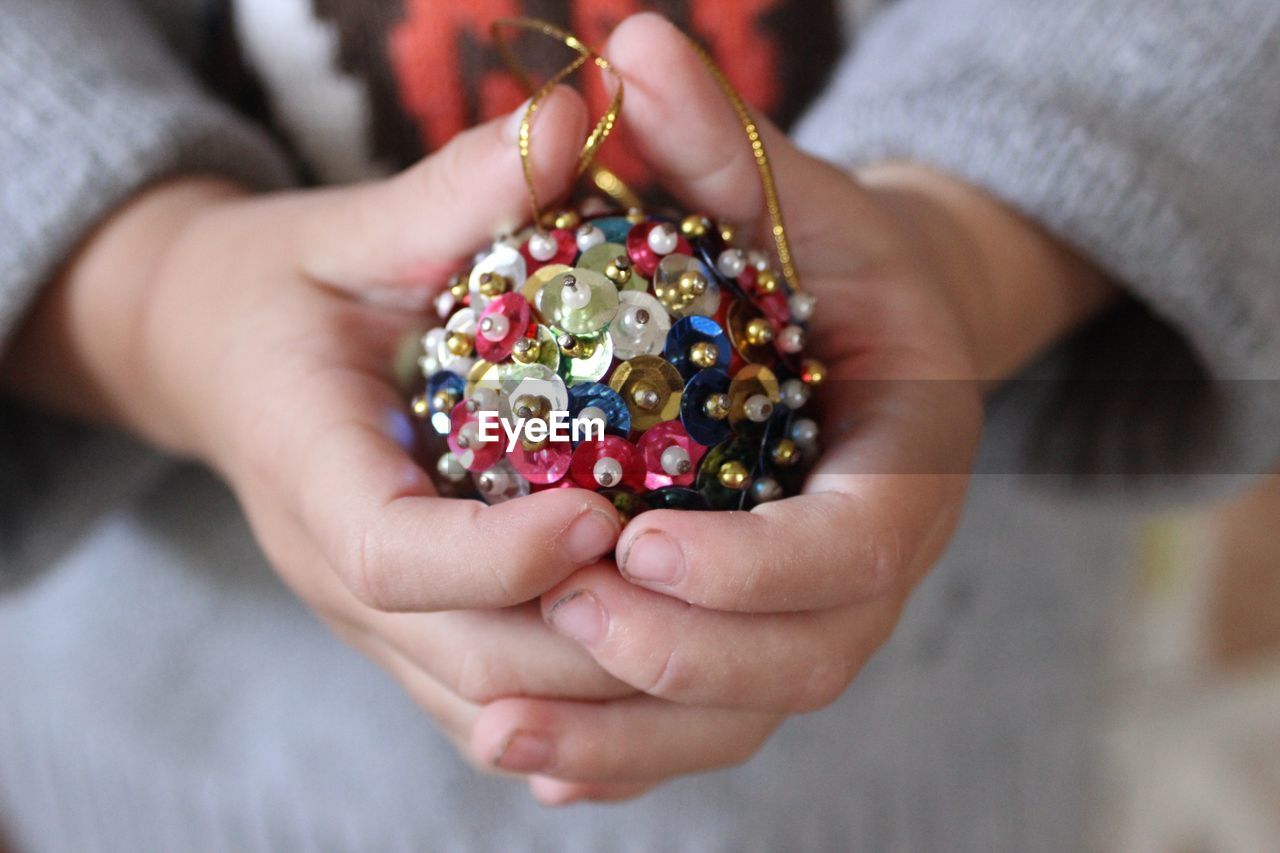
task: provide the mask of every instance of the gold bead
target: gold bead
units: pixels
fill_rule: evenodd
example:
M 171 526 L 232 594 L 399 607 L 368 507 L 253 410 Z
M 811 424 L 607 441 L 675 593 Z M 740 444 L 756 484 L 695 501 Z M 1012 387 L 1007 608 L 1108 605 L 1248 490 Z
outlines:
M 606 267 L 604 271 L 607 278 L 620 288 L 626 285 L 632 277 L 632 263 L 627 255 L 617 255 Z
M 529 338 L 522 338 L 515 343 L 512 355 L 514 360 L 522 364 L 530 364 L 535 362 L 539 359 L 540 353 L 540 345 L 537 340 Z
M 732 244 L 736 236 L 737 231 L 735 226 L 731 224 L 722 222 L 720 225 L 720 235 L 722 240 L 728 244 Z
M 712 225 L 706 217 L 699 215 L 689 215 L 681 222 L 681 231 L 683 235 L 689 238 L 698 238 L 704 236 Z
M 460 276 L 455 276 L 449 280 L 448 288 L 449 292 L 455 299 L 460 300 L 466 297 L 469 292 L 469 285 L 468 281 Z
M 578 358 L 584 356 L 584 349 L 583 342 L 579 337 L 567 333 L 563 333 L 557 337 L 557 344 L 564 355 L 571 358 Z
M 769 343 L 773 337 L 772 329 L 768 321 L 763 318 L 758 317 L 752 319 L 746 324 L 745 332 L 748 343 L 753 346 L 762 346 Z
M 707 279 L 699 271 L 690 269 L 680 274 L 678 281 L 678 287 L 681 294 L 691 299 L 702 295 L 706 292 L 708 285 Z
M 683 291 L 678 280 L 674 283 L 670 282 L 663 283 L 655 280 L 654 287 L 654 294 L 668 311 L 677 312 L 687 307 L 697 297 Z
M 784 467 L 788 467 L 796 463 L 799 457 L 799 451 L 795 442 L 790 439 L 781 439 L 772 449 L 771 453 L 773 461 L 780 466 Z
M 512 413 L 518 418 L 527 419 L 541 419 L 546 415 L 550 407 L 550 403 L 546 398 L 531 394 L 522 396 L 512 402 Z
M 535 442 L 526 438 L 521 438 L 521 444 L 524 450 L 529 453 L 534 453 L 547 448 L 550 444 L 550 438 Z
M 821 384 L 825 381 L 827 372 L 825 365 L 816 359 L 805 359 L 801 366 L 801 378 L 807 385 L 816 386 Z
M 705 401 L 703 407 L 703 411 L 709 418 L 719 421 L 726 419 L 730 413 L 731 405 L 731 401 L 729 395 L 722 393 L 716 393 L 708 396 Z
M 474 346 L 473 339 L 469 336 L 460 332 L 453 332 L 446 340 L 446 346 L 452 354 L 458 357 L 467 357 L 471 355 Z
M 458 402 L 457 394 L 448 389 L 442 388 L 436 392 L 432 398 L 430 407 L 436 411 L 450 412 Z
M 642 208 L 631 208 L 626 215 L 627 221 L 631 224 L 640 224 L 646 221 L 647 217 Z
M 421 418 L 429 415 L 431 410 L 430 404 L 424 395 L 416 395 L 411 402 L 411 409 L 414 415 Z
M 720 467 L 718 473 L 719 481 L 726 489 L 739 490 L 745 487 L 750 473 L 741 462 L 734 460 L 723 463 Z
M 581 218 L 575 211 L 569 210 L 559 212 L 555 217 L 553 225 L 558 229 L 571 230 L 577 228 L 581 222 Z
M 758 291 L 764 294 L 772 294 L 778 291 L 780 285 L 780 281 L 776 273 L 772 270 L 759 271 L 757 278 L 757 287 Z
M 505 276 L 495 273 L 489 272 L 481 275 L 479 281 L 479 290 L 482 295 L 487 298 L 494 298 L 506 292 L 509 286 L 509 281 Z
M 691 361 L 700 368 L 709 368 L 715 366 L 719 359 L 719 348 L 715 345 L 705 341 L 694 344 L 690 349 L 689 356 Z

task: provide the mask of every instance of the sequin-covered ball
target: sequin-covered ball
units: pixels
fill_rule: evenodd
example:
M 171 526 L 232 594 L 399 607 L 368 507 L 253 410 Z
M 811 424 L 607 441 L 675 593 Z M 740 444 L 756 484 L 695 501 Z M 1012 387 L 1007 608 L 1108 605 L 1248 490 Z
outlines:
M 606 493 L 626 518 L 651 508 L 741 510 L 797 493 L 817 452 L 817 425 L 804 411 L 825 372 L 820 364 L 803 356 L 807 322 L 814 314 L 813 297 L 791 291 L 766 253 L 735 248 L 732 229 L 697 214 L 679 221 L 637 212 L 583 217 L 571 210 L 552 217 L 543 227 L 502 239 L 476 257 L 472 270 L 454 277 L 435 303 L 442 325 L 423 336 L 420 364 L 426 382 L 412 409 L 423 425 L 434 480 L 441 494 L 500 502 L 546 488 L 579 487 Z M 523 428 L 536 420 L 549 426 L 545 433 Z

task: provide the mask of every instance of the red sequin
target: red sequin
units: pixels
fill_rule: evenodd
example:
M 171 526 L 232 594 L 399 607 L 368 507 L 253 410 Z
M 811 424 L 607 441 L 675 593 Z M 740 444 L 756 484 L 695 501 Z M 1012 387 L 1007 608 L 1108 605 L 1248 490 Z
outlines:
M 581 442 L 574 454 L 570 474 L 574 482 L 581 487 L 597 491 L 622 485 L 638 490 L 643 488 L 646 477 L 645 466 L 638 448 L 622 437 L 606 435 L 603 439 Z M 601 460 L 610 457 L 618 461 L 623 469 L 620 482 L 602 486 L 595 478 L 595 465 Z
M 636 271 L 644 278 L 652 279 L 662 259 L 667 256 L 657 254 L 650 246 L 648 240 L 650 232 L 663 223 L 659 222 L 646 222 L 634 226 L 628 233 L 626 242 L 628 254 Z M 683 235 L 678 235 L 676 247 L 671 254 L 692 255 L 692 246 Z

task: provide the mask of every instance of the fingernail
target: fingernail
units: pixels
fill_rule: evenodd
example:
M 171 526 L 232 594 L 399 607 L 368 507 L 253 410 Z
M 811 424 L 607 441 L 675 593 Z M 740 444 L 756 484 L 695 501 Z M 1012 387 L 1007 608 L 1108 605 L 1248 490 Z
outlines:
M 620 568 L 625 575 L 635 580 L 663 584 L 669 584 L 676 581 L 684 568 L 683 556 L 678 546 L 669 536 L 657 531 L 651 531 L 643 534 L 635 541 L 625 555 Z
M 495 766 L 508 771 L 520 773 L 529 773 L 543 771 L 551 767 L 555 759 L 555 751 L 553 741 L 547 736 L 526 731 L 516 730 L 508 739 L 493 761 Z
M 608 626 L 608 617 L 598 599 L 591 593 L 584 591 L 578 591 L 562 598 L 553 605 L 548 615 L 552 627 L 560 633 L 588 647 L 596 645 L 604 639 Z
M 583 565 L 593 562 L 608 553 L 614 548 L 619 531 L 617 519 L 601 511 L 593 509 L 585 513 L 573 522 L 564 536 L 563 545 L 564 551 L 568 558 L 579 565 Z
M 514 112 L 510 114 L 503 128 L 503 132 L 506 139 L 513 142 L 518 141 L 519 137 L 519 132 L 523 119 L 532 99 L 528 99 L 517 108 Z

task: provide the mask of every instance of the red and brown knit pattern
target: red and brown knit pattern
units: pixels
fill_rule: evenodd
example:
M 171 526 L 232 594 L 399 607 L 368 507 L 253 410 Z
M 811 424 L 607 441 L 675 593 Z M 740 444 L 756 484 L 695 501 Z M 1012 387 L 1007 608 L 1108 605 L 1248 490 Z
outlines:
M 371 145 L 374 156 L 402 167 L 437 148 L 462 129 L 515 108 L 526 97 L 493 48 L 488 27 L 495 18 L 524 15 L 541 18 L 565 27 L 591 44 L 602 44 L 613 27 L 627 16 L 646 9 L 662 12 L 702 41 L 749 102 L 785 125 L 791 121 L 820 89 L 839 53 L 839 21 L 831 0 L 491 0 L 312 0 L 316 13 L 338 27 L 340 63 L 345 71 L 364 81 L 372 108 Z M 515 47 L 535 71 L 546 76 L 565 62 L 566 54 L 528 34 L 515 37 Z M 630 182 L 641 184 L 624 134 L 604 151 L 603 161 Z M 608 100 L 598 76 L 586 74 L 583 86 L 593 109 L 602 112 Z

